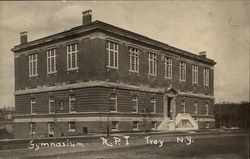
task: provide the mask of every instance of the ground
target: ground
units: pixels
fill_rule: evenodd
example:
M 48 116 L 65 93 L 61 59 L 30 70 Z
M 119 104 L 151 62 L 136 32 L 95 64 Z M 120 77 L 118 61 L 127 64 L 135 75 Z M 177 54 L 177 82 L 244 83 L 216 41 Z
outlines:
M 25 148 L 20 149 L 4 150 L 0 150 L 0 158 L 38 158 L 42 159 L 57 158 L 61 159 L 71 158 L 69 159 L 78 158 L 142 158 L 159 159 L 172 158 L 176 159 L 183 158 L 194 158 L 231 159 L 245 159 L 249 158 L 249 134 L 245 132 L 246 133 L 236 132 L 238 133 L 229 132 L 225 133 L 215 132 L 203 132 L 198 133 L 174 134 L 151 134 L 149 139 L 160 140 L 162 139 L 165 142 L 161 145 L 159 141 L 157 144 L 151 144 L 147 142 L 146 138 L 150 134 L 143 134 L 139 136 L 131 137 L 129 140 L 129 145 L 125 144 L 124 136 L 119 136 L 122 140 L 120 145 L 114 145 L 114 138 L 110 137 L 108 141 L 109 144 L 113 143 L 113 147 L 110 147 L 103 143 L 103 141 L 98 137 L 96 141 L 91 142 L 87 142 L 87 140 L 83 140 L 85 147 L 41 147 L 37 151 L 33 149 L 31 150 L 27 148 L 29 145 Z M 183 137 L 183 142 L 177 143 L 177 139 Z M 190 144 L 190 140 L 186 140 L 188 136 L 194 141 Z
M 249 158 L 248 153 L 249 148 L 248 147 L 248 137 L 244 136 L 239 136 L 235 137 L 225 137 L 213 139 L 210 138 L 206 139 L 199 139 L 190 145 L 183 144 L 179 143 L 164 143 L 163 147 L 160 148 L 154 145 L 142 145 L 131 147 L 118 148 L 98 151 L 81 152 L 70 154 L 57 155 L 53 156 L 49 156 L 49 158 L 97 158 L 139 158 L 161 159 L 170 158 L 207 158 L 211 159 L 212 158 L 216 159 L 220 158 L 231 159 L 245 159 Z M 39 158 L 48 158 L 48 156 L 44 157 Z

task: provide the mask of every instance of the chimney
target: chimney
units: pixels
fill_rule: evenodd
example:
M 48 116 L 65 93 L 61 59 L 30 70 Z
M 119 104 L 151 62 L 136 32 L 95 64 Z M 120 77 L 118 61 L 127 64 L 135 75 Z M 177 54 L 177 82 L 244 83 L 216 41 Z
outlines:
M 27 38 L 27 31 L 23 31 L 25 32 L 21 32 L 20 35 L 20 44 L 24 44 L 27 43 L 28 39 Z
M 206 51 L 201 51 L 203 52 L 199 52 L 199 56 L 204 57 L 202 58 L 206 58 Z
M 83 11 L 82 14 L 83 14 L 82 17 L 82 25 L 84 25 L 88 24 L 92 22 L 92 13 L 91 15 L 92 11 L 93 10 L 85 10 L 87 11 Z

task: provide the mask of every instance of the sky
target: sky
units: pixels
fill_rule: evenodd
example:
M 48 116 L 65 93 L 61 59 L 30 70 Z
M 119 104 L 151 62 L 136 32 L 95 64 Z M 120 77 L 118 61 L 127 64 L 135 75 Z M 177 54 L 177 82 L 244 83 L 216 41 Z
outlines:
M 82 16 L 81 11 L 89 9 L 93 10 L 92 15 L 94 20 L 98 20 L 132 31 L 160 41 L 181 49 L 197 54 L 202 51 L 207 51 L 207 57 L 216 61 L 215 70 L 214 85 L 215 99 L 216 103 L 224 101 L 233 102 L 249 101 L 249 51 L 250 43 L 249 39 L 250 29 L 250 1 L 205 1 L 192 0 L 188 1 L 105 1 L 85 1 L 71 2 L 67 1 L 41 2 L 0 2 L 0 95 L 0 107 L 7 106 L 14 106 L 14 54 L 9 50 L 20 43 L 19 33 L 23 31 L 28 31 L 28 41 L 30 41 L 70 29 L 70 28 L 81 25 Z

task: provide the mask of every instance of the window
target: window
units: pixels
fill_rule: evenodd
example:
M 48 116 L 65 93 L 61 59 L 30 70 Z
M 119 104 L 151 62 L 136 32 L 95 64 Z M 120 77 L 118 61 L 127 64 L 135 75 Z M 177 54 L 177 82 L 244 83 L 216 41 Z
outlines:
M 182 108 L 184 114 L 186 110 L 185 109 L 185 102 L 184 99 L 181 103 L 181 106 Z
M 29 125 L 29 129 L 30 127 L 29 132 L 31 134 L 35 134 L 35 122 L 30 122 Z
M 151 111 L 152 113 L 156 113 L 156 99 L 153 97 L 150 102 L 151 104 Z
M 49 97 L 49 113 L 55 113 L 55 101 L 53 97 Z
M 47 53 L 47 72 L 48 74 L 53 73 L 57 72 L 56 71 L 56 49 L 50 49 L 52 50 L 48 50 Z
M 129 71 L 134 72 L 139 72 L 139 49 L 131 47 L 129 49 Z
M 186 63 L 182 61 L 180 61 L 179 64 L 179 80 L 182 81 L 186 81 Z
M 54 134 L 55 126 L 53 122 L 49 122 L 48 125 L 48 134 Z
M 113 94 L 112 93 L 110 100 L 111 104 L 110 107 L 111 105 L 110 110 L 112 112 L 117 112 L 117 95 Z
M 37 73 L 37 60 L 38 62 L 37 57 L 37 53 L 33 53 L 35 54 L 30 54 L 29 57 L 29 75 L 30 77 L 35 76 L 39 75 Z
M 205 115 L 209 115 L 209 106 L 207 102 L 205 105 L 206 111 Z
M 68 131 L 73 132 L 77 131 L 76 130 L 76 123 L 73 121 L 69 122 L 68 123 Z
M 74 95 L 70 95 L 69 98 L 69 112 L 76 112 L 76 99 Z
M 149 64 L 149 73 L 147 74 L 152 75 L 156 75 L 157 73 L 157 55 L 153 53 L 149 53 L 149 60 L 148 58 Z
M 133 130 L 139 130 L 139 121 L 133 121 Z
M 118 43 L 112 42 L 114 41 L 108 41 L 107 52 L 108 50 L 108 67 L 110 68 L 114 68 L 118 69 Z
M 34 107 L 36 106 L 36 102 L 35 98 L 32 98 L 30 102 L 31 102 L 31 114 L 35 113 L 34 112 Z
M 165 78 L 167 78 L 171 79 L 172 77 L 172 59 L 168 57 L 165 57 L 165 62 L 164 60 L 165 68 Z
M 197 84 L 198 82 L 198 66 L 196 65 L 192 65 L 192 83 Z
M 198 102 L 196 100 L 194 103 L 194 115 L 198 115 Z
M 113 131 L 117 131 L 118 129 L 118 121 L 112 121 L 111 124 L 111 130 Z
M 151 125 L 152 129 L 157 129 L 157 121 L 152 121 L 152 127 Z
M 132 113 L 137 113 L 138 111 L 138 100 L 137 96 L 133 96 L 132 99 Z
M 78 69 L 78 61 L 77 63 L 78 57 L 77 58 L 78 54 L 78 44 L 76 43 L 72 44 L 71 44 L 67 46 L 67 70 L 71 70 Z
M 209 86 L 209 69 L 208 68 L 204 68 L 204 85 Z

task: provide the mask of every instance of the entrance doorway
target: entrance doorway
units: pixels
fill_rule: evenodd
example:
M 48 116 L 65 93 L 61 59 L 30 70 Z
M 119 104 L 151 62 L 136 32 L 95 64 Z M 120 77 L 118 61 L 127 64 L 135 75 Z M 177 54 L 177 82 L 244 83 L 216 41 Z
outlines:
M 173 98 L 171 97 L 167 97 L 167 116 L 168 118 L 172 118 L 172 113 L 171 106 L 171 102 Z

